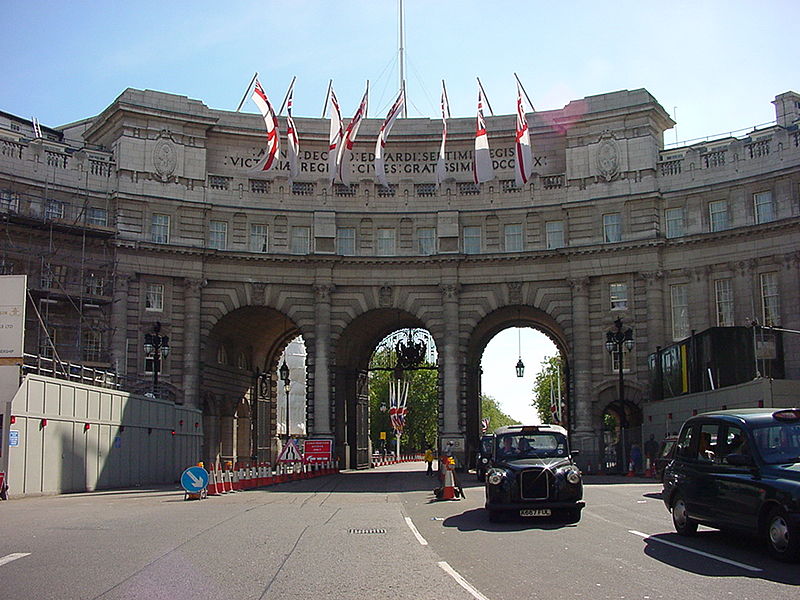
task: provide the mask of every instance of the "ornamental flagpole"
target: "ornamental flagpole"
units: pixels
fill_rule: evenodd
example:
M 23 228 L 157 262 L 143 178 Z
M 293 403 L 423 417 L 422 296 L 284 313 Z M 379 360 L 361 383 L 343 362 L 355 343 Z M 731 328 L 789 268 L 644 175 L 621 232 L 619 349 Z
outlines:
M 486 103 L 486 104 L 490 111 L 491 116 L 494 116 L 493 110 L 488 99 L 488 97 L 482 84 L 479 78 L 477 76 L 476 78 L 478 83 L 481 90 L 483 94 L 483 97 Z
M 535 109 L 529 96 L 524 86 L 521 82 L 519 78 L 515 72 L 514 76 L 519 85 L 523 92 L 528 102 L 532 112 L 535 112 Z
M 251 88 L 252 88 L 253 84 L 256 80 L 258 76 L 258 72 L 255 73 L 248 86 L 241 101 L 238 106 L 235 112 L 239 112 L 247 98 Z
M 292 80 L 283 100 L 282 104 L 278 112 L 278 115 L 281 115 L 283 111 L 286 106 L 287 101 L 292 90 L 294 84 L 296 80 L 296 76 L 293 76 Z
M 328 104 L 332 85 L 332 79 L 329 79 L 329 82 L 327 90 L 325 96 L 325 100 L 322 113 L 321 118 L 325 118 L 325 114 L 327 109 Z

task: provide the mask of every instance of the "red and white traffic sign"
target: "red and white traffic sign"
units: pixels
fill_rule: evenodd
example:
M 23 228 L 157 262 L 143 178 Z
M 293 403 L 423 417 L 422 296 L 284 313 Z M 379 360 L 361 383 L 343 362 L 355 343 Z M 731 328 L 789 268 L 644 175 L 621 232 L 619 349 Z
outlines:
M 307 462 L 328 462 L 332 460 L 332 440 L 306 440 L 304 446 L 304 457 Z
M 292 439 L 283 447 L 277 461 L 278 463 L 295 462 L 304 462 L 304 457 L 300 450 L 296 440 Z

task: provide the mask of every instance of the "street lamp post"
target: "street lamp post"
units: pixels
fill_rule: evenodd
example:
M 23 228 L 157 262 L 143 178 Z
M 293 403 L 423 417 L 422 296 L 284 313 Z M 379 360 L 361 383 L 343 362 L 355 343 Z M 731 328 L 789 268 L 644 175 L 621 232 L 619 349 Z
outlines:
M 624 391 L 623 354 L 623 349 L 632 350 L 634 343 L 633 330 L 630 328 L 623 329 L 622 319 L 618 317 L 614 322 L 615 329 L 607 331 L 605 346 L 607 350 L 612 356 L 616 353 L 618 361 L 618 400 L 620 407 L 621 452 L 622 464 L 623 473 L 626 468 L 627 447 L 626 449 L 626 429 L 628 425 L 626 414 Z
M 157 398 L 158 376 L 161 365 L 161 360 L 166 358 L 170 352 L 169 341 L 169 337 L 160 335 L 160 322 L 156 322 L 151 333 L 146 333 L 143 348 L 147 356 L 153 358 L 153 396 Z
M 279 374 L 280 378 L 283 382 L 286 399 L 286 439 L 288 444 L 290 433 L 290 390 L 291 388 L 290 371 L 285 358 L 279 370 Z

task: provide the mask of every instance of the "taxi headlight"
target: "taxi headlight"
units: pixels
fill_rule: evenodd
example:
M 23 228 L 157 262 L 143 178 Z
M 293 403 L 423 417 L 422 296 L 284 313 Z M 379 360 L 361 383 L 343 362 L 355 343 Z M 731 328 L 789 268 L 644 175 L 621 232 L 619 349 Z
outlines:
M 565 472 L 565 476 L 567 480 L 570 484 L 577 485 L 581 480 L 580 471 L 574 467 L 569 467 Z
M 506 477 L 505 471 L 501 469 L 493 469 L 488 472 L 487 476 L 487 480 L 490 484 L 495 485 L 500 485 Z

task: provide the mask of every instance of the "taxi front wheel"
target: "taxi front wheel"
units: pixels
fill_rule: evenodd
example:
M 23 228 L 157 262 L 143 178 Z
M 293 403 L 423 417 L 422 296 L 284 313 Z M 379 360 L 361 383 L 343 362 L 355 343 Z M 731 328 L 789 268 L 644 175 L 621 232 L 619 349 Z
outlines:
M 673 523 L 676 531 L 679 535 L 688 536 L 694 535 L 697 531 L 698 523 L 689 517 L 685 502 L 681 495 L 676 495 L 673 500 L 671 510 Z
M 799 528 L 790 521 L 785 511 L 780 508 L 774 508 L 770 513 L 767 523 L 766 538 L 769 551 L 772 556 L 779 560 L 787 562 L 793 562 L 800 559 L 800 533 Z

